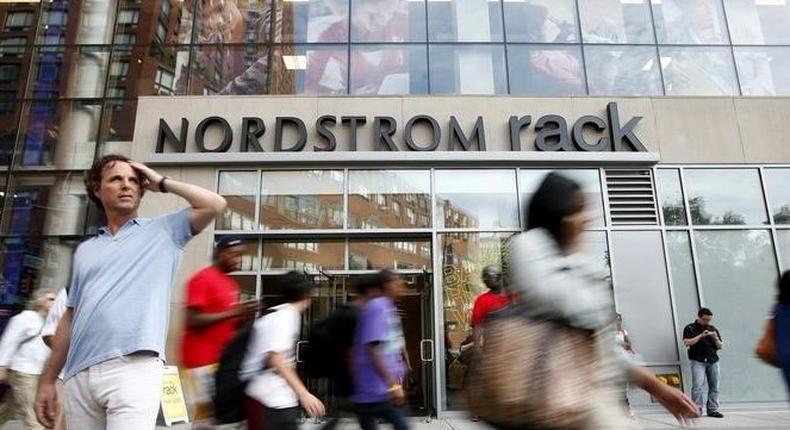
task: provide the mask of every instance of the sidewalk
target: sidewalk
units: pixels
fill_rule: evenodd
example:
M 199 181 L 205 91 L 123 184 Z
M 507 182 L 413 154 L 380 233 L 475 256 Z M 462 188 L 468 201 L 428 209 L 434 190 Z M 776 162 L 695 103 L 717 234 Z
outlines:
M 720 429 L 735 430 L 785 430 L 790 429 L 790 410 L 782 409 L 778 406 L 757 406 L 750 410 L 742 406 L 735 408 L 723 408 L 722 412 L 726 415 L 724 419 L 717 419 L 704 417 L 697 420 L 690 426 L 694 428 L 716 430 Z M 414 418 L 412 430 L 491 430 L 487 425 L 460 418 L 435 419 L 428 422 L 423 418 Z M 655 410 L 641 410 L 636 413 L 638 423 L 646 430 L 673 429 L 684 428 L 668 414 Z M 359 428 L 352 419 L 338 426 L 337 430 L 355 430 Z M 24 430 L 22 424 L 17 421 L 8 423 L 5 427 L 0 427 L 0 430 Z M 172 427 L 157 427 L 157 430 L 190 430 L 190 425 L 179 424 Z M 301 430 L 318 430 L 321 426 L 308 422 L 301 426 Z M 380 426 L 385 429 L 389 426 Z

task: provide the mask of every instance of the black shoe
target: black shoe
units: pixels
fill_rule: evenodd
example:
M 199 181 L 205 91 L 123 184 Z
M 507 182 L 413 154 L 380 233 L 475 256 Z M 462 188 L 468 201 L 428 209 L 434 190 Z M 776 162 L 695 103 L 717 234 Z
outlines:
M 708 412 L 707 415 L 709 417 L 717 418 L 721 418 L 725 417 L 721 413 L 717 411 L 712 411 L 714 412 Z

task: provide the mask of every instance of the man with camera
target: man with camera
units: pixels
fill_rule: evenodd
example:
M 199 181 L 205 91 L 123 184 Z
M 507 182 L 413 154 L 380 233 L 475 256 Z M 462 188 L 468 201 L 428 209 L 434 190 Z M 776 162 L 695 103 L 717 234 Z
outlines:
M 711 323 L 713 315 L 709 308 L 700 308 L 696 321 L 686 326 L 683 335 L 683 341 L 688 350 L 688 356 L 690 361 L 692 376 L 692 397 L 702 415 L 703 403 L 703 385 L 707 379 L 708 393 L 706 407 L 708 417 L 723 418 L 722 414 L 718 411 L 719 405 L 718 401 L 719 364 L 718 352 L 723 346 L 723 342 L 719 332 Z

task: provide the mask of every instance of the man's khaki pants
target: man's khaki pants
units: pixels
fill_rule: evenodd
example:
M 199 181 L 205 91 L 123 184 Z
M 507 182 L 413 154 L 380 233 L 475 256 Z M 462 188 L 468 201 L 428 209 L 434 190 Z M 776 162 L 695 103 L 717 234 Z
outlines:
M 8 372 L 8 382 L 11 388 L 3 402 L 0 406 L 0 427 L 11 419 L 18 418 L 22 420 L 26 429 L 40 430 L 44 428 L 38 422 L 35 415 L 34 405 L 39 376 L 10 370 Z
M 163 362 L 157 357 L 142 355 L 131 355 L 117 358 L 92 366 L 65 381 L 64 387 L 65 393 L 64 400 L 67 428 L 78 430 L 154 430 L 161 399 Z

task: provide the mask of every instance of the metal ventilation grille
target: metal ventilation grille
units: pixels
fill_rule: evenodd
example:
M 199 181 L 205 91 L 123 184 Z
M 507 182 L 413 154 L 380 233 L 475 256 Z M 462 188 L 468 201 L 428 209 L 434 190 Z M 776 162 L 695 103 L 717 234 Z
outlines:
M 606 170 L 605 172 L 611 221 L 613 225 L 658 225 L 657 207 L 653 188 L 651 170 Z

